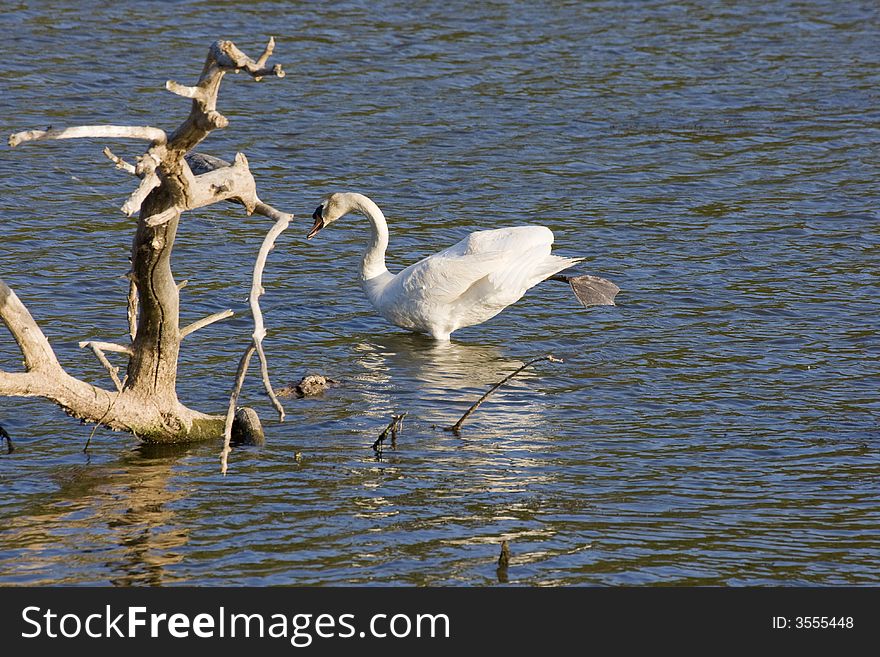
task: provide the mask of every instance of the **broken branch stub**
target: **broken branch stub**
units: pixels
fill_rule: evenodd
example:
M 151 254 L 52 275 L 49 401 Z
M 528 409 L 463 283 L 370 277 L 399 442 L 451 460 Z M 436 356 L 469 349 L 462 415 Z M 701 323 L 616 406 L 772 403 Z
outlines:
M 375 451 L 381 451 L 383 445 L 383 441 L 387 438 L 389 433 L 392 435 L 392 445 L 396 447 L 396 440 L 398 432 L 402 430 L 403 420 L 406 416 L 407 412 L 399 414 L 393 414 L 391 422 L 385 427 L 371 447 Z

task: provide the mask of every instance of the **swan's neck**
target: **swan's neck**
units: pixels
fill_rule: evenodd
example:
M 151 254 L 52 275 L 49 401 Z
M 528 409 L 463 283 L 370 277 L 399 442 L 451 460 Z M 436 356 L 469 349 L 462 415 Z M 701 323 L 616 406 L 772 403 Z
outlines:
M 361 278 L 364 282 L 388 272 L 385 262 L 385 254 L 387 249 L 389 236 L 387 222 L 379 207 L 371 200 L 365 196 L 357 194 L 354 199 L 354 211 L 364 215 L 369 220 L 371 227 L 371 237 L 363 256 L 361 267 Z

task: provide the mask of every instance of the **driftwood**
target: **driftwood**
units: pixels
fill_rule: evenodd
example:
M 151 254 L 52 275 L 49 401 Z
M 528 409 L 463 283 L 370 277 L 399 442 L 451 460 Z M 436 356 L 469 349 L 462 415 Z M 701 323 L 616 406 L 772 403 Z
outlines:
M 165 87 L 173 93 L 192 100 L 190 114 L 170 136 L 158 128 L 142 126 L 86 126 L 17 132 L 8 138 L 11 148 L 27 142 L 76 138 L 136 139 L 150 142 L 146 151 L 133 165 L 105 148 L 105 154 L 118 169 L 137 178 L 138 184 L 121 209 L 128 216 L 139 213 L 132 247 L 127 314 L 131 345 L 113 345 L 96 341 L 85 342 L 106 368 L 114 384 L 110 390 L 79 380 L 66 372 L 39 326 L 16 294 L 0 280 L 0 317 L 14 338 L 24 358 L 24 372 L 0 372 L 0 396 L 41 396 L 56 403 L 72 416 L 116 430 L 127 430 L 148 441 L 169 442 L 214 438 L 223 435 L 228 423 L 223 415 L 209 415 L 180 404 L 176 391 L 178 356 L 182 338 L 232 313 L 220 311 L 181 329 L 179 322 L 179 284 L 174 281 L 170 260 L 182 212 L 222 201 L 235 201 L 249 214 L 256 212 L 276 220 L 258 256 L 251 299 L 255 328 L 250 348 L 260 355 L 264 383 L 282 417 L 283 411 L 271 391 L 262 340 L 266 332 L 256 299 L 262 291 L 260 278 L 268 251 L 291 217 L 260 201 L 246 157 L 239 152 L 233 163 L 191 153 L 214 129 L 226 127 L 228 120 L 215 109 L 221 82 L 227 72 L 245 72 L 255 79 L 285 76 L 280 66 L 265 67 L 275 45 L 271 38 L 264 52 L 255 62 L 228 40 L 212 43 L 198 82 L 192 87 L 169 81 Z M 128 357 L 123 380 L 104 354 L 110 350 Z M 232 403 L 241 387 L 237 381 Z
M 547 361 L 555 363 L 561 363 L 564 361 L 549 354 L 531 360 L 510 374 L 494 385 L 471 406 L 457 422 L 453 426 L 443 428 L 459 436 L 461 427 L 465 420 L 490 396 L 499 388 L 511 379 L 533 364 L 542 361 Z

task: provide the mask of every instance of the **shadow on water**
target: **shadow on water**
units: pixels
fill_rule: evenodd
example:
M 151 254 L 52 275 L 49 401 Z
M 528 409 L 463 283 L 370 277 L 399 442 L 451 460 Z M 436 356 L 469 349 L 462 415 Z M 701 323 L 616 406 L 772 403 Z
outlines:
M 163 585 L 178 579 L 167 572 L 167 567 L 180 561 L 182 556 L 179 550 L 187 545 L 189 532 L 185 526 L 177 522 L 174 504 L 188 494 L 186 489 L 172 484 L 176 467 L 198 448 L 192 445 L 152 445 L 142 444 L 123 454 L 114 462 L 95 465 L 89 463 L 56 469 L 52 476 L 55 493 L 37 498 L 20 510 L 4 529 L 4 543 L 17 547 L 0 568 L 0 581 L 11 583 L 21 580 L 35 584 L 76 583 L 79 561 L 103 561 L 108 585 Z

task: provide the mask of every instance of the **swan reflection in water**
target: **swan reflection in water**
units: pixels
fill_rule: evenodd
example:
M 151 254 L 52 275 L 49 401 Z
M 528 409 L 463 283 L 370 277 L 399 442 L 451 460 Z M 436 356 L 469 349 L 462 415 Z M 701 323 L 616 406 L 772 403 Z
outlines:
M 365 411 L 385 416 L 391 410 L 408 410 L 410 419 L 415 418 L 442 426 L 448 426 L 455 422 L 465 410 L 493 385 L 527 362 L 505 354 L 496 345 L 439 342 L 418 334 L 390 334 L 370 342 L 360 342 L 355 347 L 355 362 L 361 370 L 360 379 L 370 384 L 365 391 L 369 407 Z M 546 398 L 540 390 L 540 373 L 535 370 L 526 370 L 506 384 L 473 417 L 481 426 L 501 435 L 529 427 L 536 430 L 543 424 Z
M 529 550 L 518 547 L 516 561 L 519 565 L 553 558 L 571 546 L 555 550 L 542 547 L 556 541 L 557 528 L 536 521 L 545 511 L 559 509 L 572 491 L 553 488 L 559 472 L 552 437 L 552 399 L 541 392 L 548 369 L 527 369 L 495 393 L 466 424 L 460 438 L 439 428 L 452 425 L 486 390 L 529 360 L 513 357 L 494 345 L 453 342 L 442 343 L 417 335 L 398 334 L 356 344 L 355 352 L 369 406 L 368 412 L 385 422 L 392 412 L 408 411 L 408 418 L 395 450 L 386 450 L 382 463 L 354 469 L 338 497 L 348 500 L 357 519 L 373 524 L 367 537 L 373 566 L 393 552 L 384 541 L 390 533 L 396 546 L 406 545 L 406 554 L 435 560 L 439 546 L 481 546 L 475 549 L 495 551 L 502 540 L 533 545 Z M 438 568 L 437 581 L 455 581 L 457 570 L 469 571 L 472 561 L 446 562 Z

